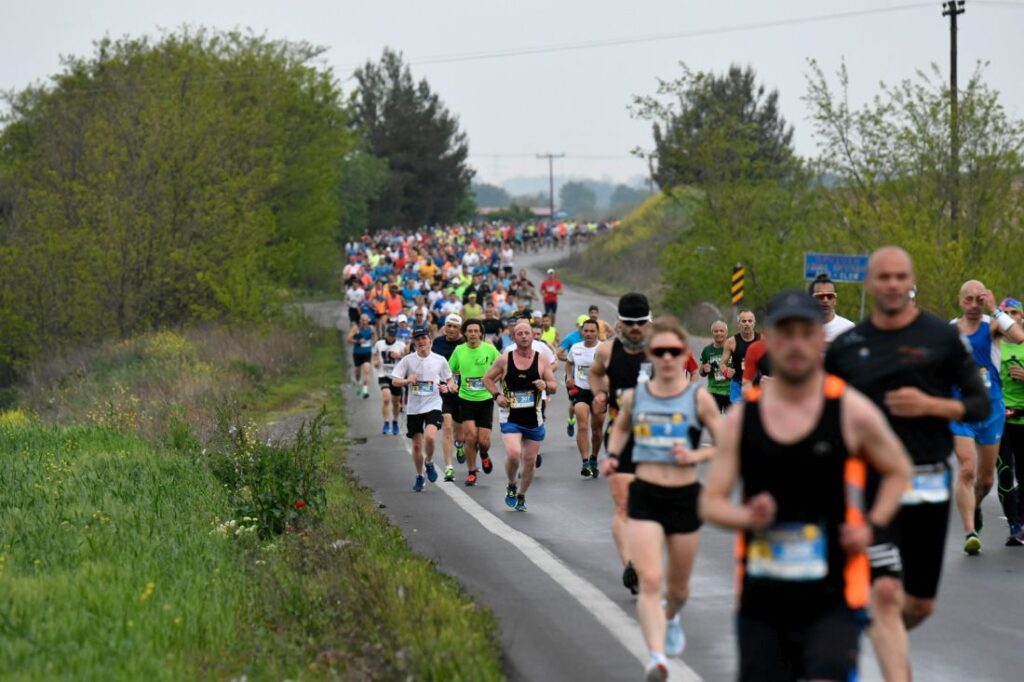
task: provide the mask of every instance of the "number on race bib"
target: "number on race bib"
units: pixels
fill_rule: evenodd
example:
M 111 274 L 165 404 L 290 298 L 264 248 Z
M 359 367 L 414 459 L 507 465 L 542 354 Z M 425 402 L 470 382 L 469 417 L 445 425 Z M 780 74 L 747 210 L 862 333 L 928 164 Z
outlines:
M 487 390 L 483 382 L 483 377 L 477 378 L 467 378 L 465 379 L 467 390 L 478 391 Z
M 535 407 L 536 403 L 536 391 L 513 391 L 509 396 L 510 409 L 518 409 Z
M 412 395 L 419 396 L 429 396 L 434 394 L 436 388 L 434 382 L 419 381 L 412 384 L 411 391 Z
M 756 534 L 749 544 L 747 556 L 747 574 L 753 578 L 787 581 L 808 581 L 824 579 L 828 575 L 827 542 L 823 527 L 818 524 L 796 523 L 781 523 L 766 531 Z

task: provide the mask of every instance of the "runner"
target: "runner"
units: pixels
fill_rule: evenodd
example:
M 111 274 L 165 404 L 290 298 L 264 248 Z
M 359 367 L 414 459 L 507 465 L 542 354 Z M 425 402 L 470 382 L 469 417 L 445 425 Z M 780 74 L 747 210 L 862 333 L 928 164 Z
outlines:
M 619 398 L 625 390 L 633 388 L 642 380 L 647 381 L 652 373 L 652 364 L 646 361 L 645 349 L 646 343 L 645 337 L 646 327 L 651 318 L 649 303 L 642 293 L 626 293 L 618 301 L 619 336 L 611 340 L 602 342 L 595 354 L 589 378 L 594 395 L 591 411 L 595 414 L 607 414 L 606 440 L 614 425 L 614 421 L 619 410 Z M 630 550 L 627 538 L 627 506 L 629 486 L 635 478 L 632 460 L 632 438 L 616 453 L 619 457 L 615 472 L 609 476 L 609 487 L 615 506 L 612 527 L 613 537 L 623 565 L 623 585 L 633 594 L 637 593 L 638 578 L 630 556 Z
M 615 473 L 620 453 L 632 433 L 635 479 L 629 486 L 628 533 L 630 550 L 639 578 L 638 617 L 651 658 L 645 669 L 646 680 L 667 679 L 667 656 L 678 656 L 686 645 L 679 614 L 689 595 L 689 580 L 697 550 L 700 521 L 697 508 L 700 486 L 695 464 L 711 457 L 713 449 L 698 449 L 704 426 L 716 437 L 719 408 L 709 394 L 687 376 L 682 363 L 689 353 L 687 333 L 673 317 L 660 317 L 650 325 L 646 356 L 655 369 L 654 377 L 622 395 L 602 470 L 606 475 Z M 668 569 L 663 571 L 663 548 L 668 544 Z M 661 600 L 663 581 L 667 592 L 664 607 Z M 589 326 L 596 339 L 596 323 Z
M 542 340 L 543 332 L 542 320 L 544 315 L 534 315 L 530 322 L 533 339 L 532 346 L 534 350 L 542 355 L 548 363 L 553 373 L 557 371 L 558 367 L 558 359 L 551 345 Z M 546 406 L 549 398 L 545 392 L 542 396 L 542 416 L 546 416 Z M 542 466 L 543 458 L 542 454 L 538 452 L 536 460 L 536 469 Z
M 386 435 L 390 432 L 395 435 L 399 434 L 398 417 L 402 407 L 403 393 L 397 386 L 393 387 L 392 374 L 396 364 L 406 353 L 406 343 L 397 339 L 397 328 L 393 325 L 389 325 L 385 332 L 385 338 L 377 341 L 374 345 L 372 363 L 378 374 L 378 384 L 381 390 L 383 423 L 382 435 Z
M 359 282 L 357 278 L 353 276 L 347 282 L 345 293 L 345 299 L 348 311 L 348 319 L 350 324 L 350 328 L 359 324 L 360 314 L 360 305 L 366 296 L 364 288 Z
M 872 576 L 872 625 L 869 632 L 885 679 L 906 680 L 910 672 L 907 630 L 918 625 L 932 613 L 940 579 L 949 514 L 950 480 L 949 456 L 953 448 L 949 420 L 974 421 L 989 414 L 989 401 L 977 369 L 954 328 L 913 305 L 914 274 L 910 256 L 900 247 L 885 247 L 871 254 L 865 285 L 873 301 L 871 316 L 832 342 L 825 358 L 825 368 L 868 396 L 884 413 L 911 456 L 914 466 L 913 488 L 904 495 L 900 512 L 890 527 L 876 537 L 868 551 Z M 878 482 L 869 475 L 867 494 L 869 503 Z M 961 398 L 953 399 L 954 385 L 961 387 Z
M 541 340 L 549 346 L 553 350 L 557 348 L 559 344 L 559 335 L 558 331 L 553 325 L 554 314 L 545 313 L 541 319 Z
M 955 499 L 965 533 L 964 551 L 971 556 L 981 552 L 981 542 L 978 534 L 982 529 L 981 503 L 994 484 L 996 463 L 1005 420 L 1005 409 L 999 368 L 994 364 L 999 360 L 998 339 L 1004 335 L 1007 341 L 1016 344 L 1024 342 L 1024 329 L 1009 315 L 995 308 L 995 299 L 980 281 L 970 280 L 961 285 L 959 301 L 963 316 L 953 321 L 963 338 L 968 341 L 983 382 L 989 393 L 991 408 L 985 419 L 973 423 L 957 422 L 952 425 L 954 447 L 958 462 L 958 473 Z M 991 317 L 984 314 L 984 310 L 992 310 Z
M 744 368 L 742 379 L 742 384 L 744 392 L 753 387 L 761 385 L 763 379 L 770 377 L 771 373 L 771 366 L 770 357 L 767 352 L 767 345 L 764 336 L 753 343 L 747 348 L 743 363 Z
M 487 373 L 484 382 L 499 408 L 499 420 L 506 457 L 505 467 L 508 481 L 505 498 L 506 505 L 520 512 L 527 512 L 525 496 L 533 477 L 540 444 L 545 435 L 542 396 L 555 393 L 556 383 L 552 370 L 546 359 L 532 347 L 533 334 L 528 322 L 522 319 L 514 327 L 515 348 L 498 357 Z M 503 384 L 503 389 L 497 386 L 499 378 Z
M 823 315 L 826 344 L 829 344 L 842 333 L 854 327 L 854 323 L 850 320 L 837 314 L 836 309 L 838 295 L 835 284 L 826 273 L 822 273 L 810 284 L 808 292 L 819 302 Z
M 1000 344 L 1001 361 L 1000 370 L 1006 414 L 1006 421 L 996 466 L 997 491 L 1001 505 L 1009 527 L 1009 534 L 1005 543 L 1008 547 L 1024 545 L 1024 533 L 1021 526 L 1024 508 L 1021 503 L 1020 484 L 1024 482 L 1024 344 L 1015 344 L 1003 339 Z M 1024 314 L 1024 305 L 1017 299 L 1008 296 L 1000 304 L 1000 309 L 1021 325 Z M 1016 452 L 1021 452 L 1021 457 L 1014 456 Z
M 877 408 L 863 395 L 820 369 L 825 343 L 820 306 L 804 292 L 793 290 L 776 295 L 768 304 L 766 339 L 777 366 L 772 383 L 746 393 L 744 405 L 724 416 L 718 455 L 710 466 L 700 507 L 705 520 L 740 531 L 737 542 L 739 681 L 856 680 L 858 645 L 868 600 L 869 568 L 866 552 L 876 528 L 888 524 L 898 508 L 901 494 L 911 478 L 907 454 Z M 868 465 L 881 476 L 877 494 L 866 515 L 861 507 Z M 742 505 L 732 502 L 732 491 L 738 479 L 742 479 Z
M 599 340 L 604 341 L 613 338 L 615 333 L 613 328 L 609 323 L 599 318 L 599 307 L 595 304 L 591 304 L 588 309 L 588 315 L 598 323 L 599 327 Z
M 357 325 L 351 328 L 348 337 L 348 342 L 352 346 L 353 360 L 353 381 L 357 388 L 355 393 L 365 399 L 369 397 L 369 383 L 371 364 L 376 333 L 368 315 L 362 314 Z
M 730 396 L 730 380 L 725 375 L 721 359 L 728 334 L 728 327 L 724 321 L 718 320 L 711 325 L 712 342 L 704 347 L 701 352 L 699 375 L 707 378 L 708 391 L 716 402 L 720 412 L 724 413 L 731 403 Z
M 754 313 L 748 309 L 741 309 L 737 316 L 740 331 L 732 337 L 726 339 L 720 364 L 726 368 L 724 373 L 731 379 L 730 388 L 730 403 L 742 402 L 742 379 L 745 355 L 750 344 L 760 339 L 760 334 L 755 332 L 756 319 Z
M 551 324 L 555 324 L 559 296 L 562 294 L 562 283 L 557 277 L 554 269 L 550 268 L 547 271 L 547 277 L 541 284 L 541 288 L 544 307 L 544 312 L 550 316 Z
M 477 455 L 479 451 L 481 466 L 485 474 L 490 474 L 493 467 L 489 454 L 491 429 L 493 421 L 493 396 L 486 388 L 482 379 L 499 355 L 494 346 L 482 341 L 483 329 L 481 320 L 471 319 L 464 322 L 461 329 L 466 342 L 456 347 L 449 360 L 449 365 L 453 373 L 460 375 L 458 408 L 453 417 L 454 421 L 461 423 L 464 430 L 464 449 L 468 470 L 465 486 L 475 486 L 477 479 Z
M 604 421 L 604 414 L 593 414 L 592 407 L 594 395 L 589 382 L 590 371 L 598 345 L 598 323 L 592 319 L 585 317 L 581 325 L 582 341 L 575 343 L 569 350 L 566 361 L 565 382 L 570 399 L 570 408 L 575 415 L 570 424 L 570 438 L 575 421 L 579 421 L 579 431 L 576 437 L 576 443 L 581 459 L 581 476 L 598 478 L 598 467 L 597 460 L 602 440 Z
M 414 492 L 422 492 L 424 485 L 424 472 L 429 482 L 436 482 L 438 476 L 433 460 L 437 430 L 443 426 L 442 407 L 442 396 L 456 390 L 449 366 L 445 358 L 431 351 L 430 331 L 425 327 L 416 327 L 413 331 L 413 340 L 415 352 L 402 358 L 392 372 L 392 380 L 397 387 L 409 387 L 409 401 L 407 413 L 407 437 L 413 440 L 412 454 L 416 477 L 413 488 Z
M 458 392 L 441 392 L 443 424 L 442 445 L 445 468 L 444 477 L 445 481 L 454 481 L 454 471 L 452 459 L 454 449 L 460 464 L 465 461 L 462 425 L 454 418 L 458 410 Z M 432 351 L 448 360 L 456 348 L 464 342 L 462 335 L 462 318 L 453 313 L 444 320 L 443 333 L 432 341 Z M 459 385 L 459 376 L 455 375 L 454 379 L 457 389 Z
M 583 341 L 582 329 L 582 325 L 591 318 L 587 315 L 579 315 L 576 320 L 576 328 L 562 339 L 558 345 L 556 356 L 561 360 L 565 361 L 572 346 Z M 567 431 L 567 435 L 571 438 L 575 436 L 576 417 L 572 400 L 572 394 L 570 391 L 570 402 L 568 406 Z

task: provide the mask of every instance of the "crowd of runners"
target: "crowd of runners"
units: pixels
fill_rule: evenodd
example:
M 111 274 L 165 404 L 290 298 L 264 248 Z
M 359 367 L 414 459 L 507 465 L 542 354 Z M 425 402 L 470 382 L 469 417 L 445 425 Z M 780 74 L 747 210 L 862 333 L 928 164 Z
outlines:
M 836 314 L 836 285 L 824 274 L 804 288 L 781 291 L 768 302 L 761 326 L 751 310 L 739 310 L 732 334 L 726 319 L 710 325 L 711 342 L 699 349 L 673 316 L 655 316 L 644 293 L 625 294 L 606 320 L 597 306 L 572 312 L 573 330 L 562 339 L 556 327 L 563 286 L 553 268 L 537 283 L 515 263 L 526 231 L 507 225 L 374 235 L 349 245 L 344 275 L 355 393 L 369 400 L 374 369 L 381 403 L 382 436 L 399 435 L 403 411 L 406 437 L 412 440 L 415 492 L 440 479 L 470 487 L 494 469 L 492 435 L 496 410 L 503 456 L 506 506 L 525 513 L 529 488 L 544 459 L 540 451 L 552 419 L 576 441 L 582 478 L 607 478 L 614 511 L 611 533 L 622 562 L 623 585 L 637 596 L 637 614 L 650 654 L 643 680 L 666 680 L 668 657 L 681 655 L 685 644 L 681 620 L 703 521 L 736 530 L 739 680 L 855 680 L 861 633 L 867 631 L 886 681 L 911 680 L 908 632 L 932 614 L 938 593 L 950 507 L 959 510 L 967 555 L 981 553 L 982 500 L 996 484 L 1008 525 L 1006 546 L 1024 546 L 1024 502 L 1015 485 L 1024 478 L 1024 304 L 1010 296 L 999 303 L 981 281 L 965 281 L 958 294 L 962 315 L 950 322 L 917 308 L 912 257 L 900 247 L 881 248 L 871 256 L 865 285 L 873 301 L 869 317 L 857 324 Z M 570 400 L 568 415 L 554 415 L 549 399 L 564 389 Z M 434 462 L 440 448 L 444 471 Z

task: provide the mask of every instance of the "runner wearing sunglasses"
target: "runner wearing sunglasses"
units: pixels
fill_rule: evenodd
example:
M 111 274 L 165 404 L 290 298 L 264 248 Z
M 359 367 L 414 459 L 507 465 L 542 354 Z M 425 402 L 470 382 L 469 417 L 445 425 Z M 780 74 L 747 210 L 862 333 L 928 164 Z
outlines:
M 835 284 L 826 273 L 822 273 L 810 284 L 808 292 L 815 298 L 821 307 L 824 322 L 823 327 L 825 335 L 826 344 L 829 344 L 842 333 L 854 327 L 854 323 L 850 320 L 837 314 L 836 309 L 838 295 Z
M 683 366 L 689 354 L 687 334 L 674 317 L 660 317 L 650 325 L 646 357 L 655 369 L 654 377 L 625 392 L 619 399 L 619 410 L 608 446 L 608 456 L 601 465 L 606 476 L 614 473 L 626 442 L 633 437 L 632 458 L 636 477 L 629 486 L 628 513 L 628 547 L 639 577 L 638 617 L 651 657 L 645 671 L 647 680 L 661 680 L 667 677 L 666 657 L 681 654 L 685 644 L 679 614 L 689 594 L 689 581 L 698 545 L 700 522 L 697 506 L 701 487 L 695 465 L 713 455 L 713 449 L 698 449 L 704 427 L 715 437 L 720 412 L 717 403 L 701 385 L 691 381 Z M 668 545 L 668 568 L 663 570 L 663 548 Z M 663 581 L 667 590 L 664 607 L 661 598 Z

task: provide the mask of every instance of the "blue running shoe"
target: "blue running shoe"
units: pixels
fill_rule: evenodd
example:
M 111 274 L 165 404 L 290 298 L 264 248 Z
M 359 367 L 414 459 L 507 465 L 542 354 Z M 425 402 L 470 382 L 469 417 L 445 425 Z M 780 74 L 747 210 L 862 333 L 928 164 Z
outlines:
M 413 488 L 414 492 L 422 492 L 425 486 L 425 481 L 423 476 L 417 476 Z
M 566 427 L 567 434 L 570 438 L 574 437 L 575 433 L 576 418 L 573 416 L 568 419 L 567 424 L 567 429 Z
M 425 462 L 425 470 L 427 479 L 431 482 L 436 482 L 438 475 L 435 466 L 432 462 Z
M 389 423 L 385 422 L 382 428 L 382 435 L 388 435 L 389 433 Z
M 505 504 L 510 508 L 515 508 L 517 500 L 517 485 L 513 483 L 508 485 L 505 498 Z
M 517 495 L 515 507 L 515 511 L 520 512 L 527 512 L 527 507 L 525 501 L 525 495 L 519 494 L 521 495 Z
M 392 421 L 391 426 L 391 433 L 394 435 L 399 435 L 399 425 L 397 421 Z
M 668 656 L 679 656 L 683 651 L 685 647 L 685 636 L 682 630 L 680 614 L 678 612 L 674 618 L 667 621 L 665 641 L 665 654 Z

